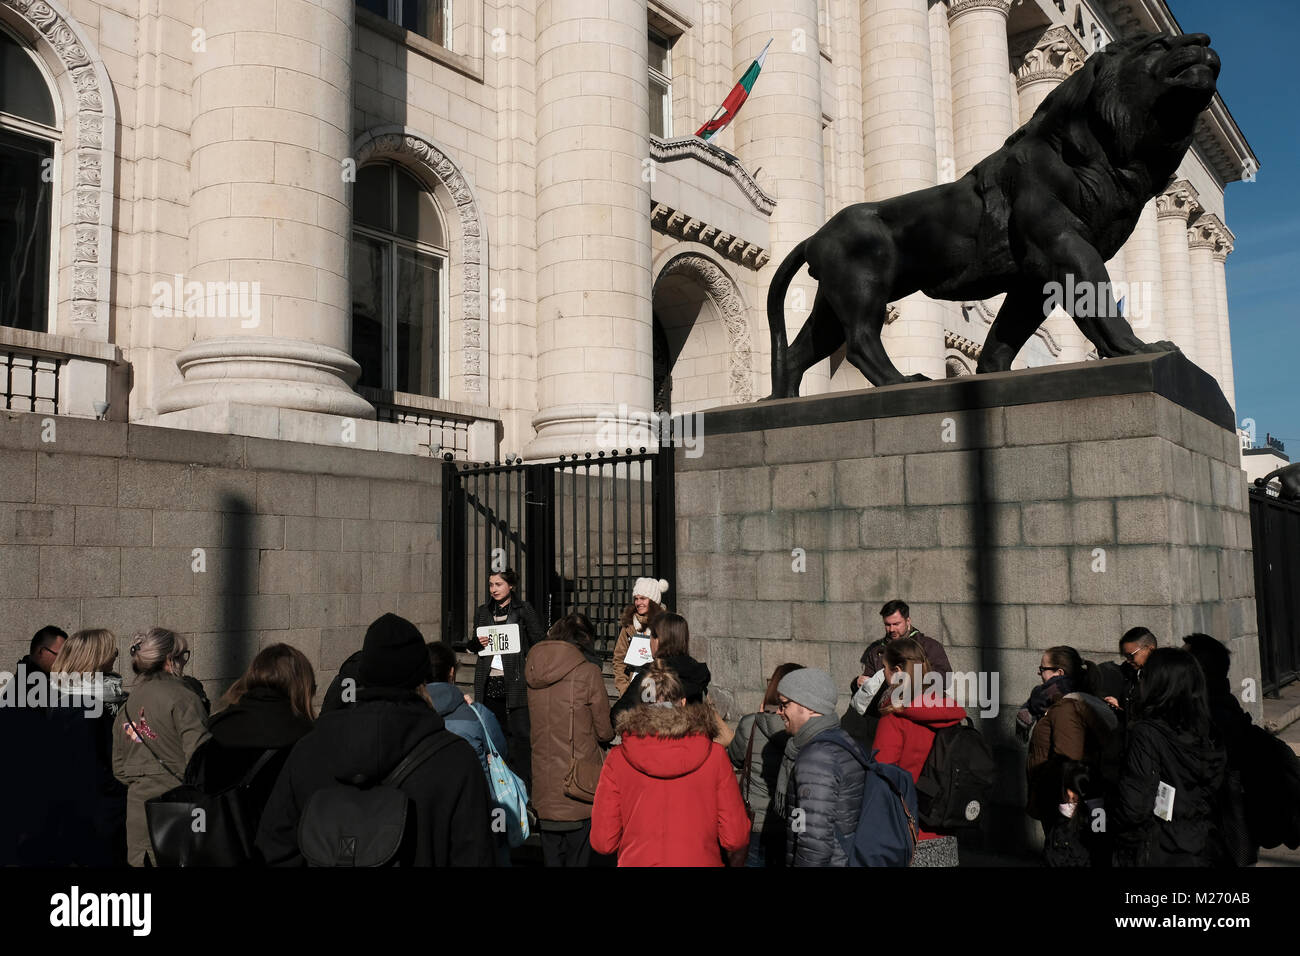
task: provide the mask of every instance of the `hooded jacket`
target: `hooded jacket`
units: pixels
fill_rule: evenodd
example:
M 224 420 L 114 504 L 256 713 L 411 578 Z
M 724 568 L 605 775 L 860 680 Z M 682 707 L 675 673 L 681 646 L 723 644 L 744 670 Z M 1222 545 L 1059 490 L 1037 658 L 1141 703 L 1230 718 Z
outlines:
M 749 786 L 749 804 L 755 815 L 753 826 L 754 832 L 764 832 L 769 810 L 772 804 L 786 742 L 790 737 L 779 714 L 764 711 L 742 716 L 727 752 L 738 775 L 744 797 L 744 767 L 752 736 L 753 740 Z
M 484 724 L 497 751 L 503 758 L 507 750 L 507 741 L 496 717 L 489 709 L 478 703 L 467 703 L 464 695 L 456 685 L 444 682 L 426 684 L 426 689 L 437 713 L 443 718 L 446 729 L 465 739 L 474 749 L 487 776 L 488 772 L 488 742 L 484 735 Z
M 354 706 L 322 715 L 312 731 L 295 744 L 265 807 L 256 842 L 268 865 L 304 865 L 297 843 L 297 827 L 311 795 L 322 788 L 357 779 L 376 784 L 389 774 L 420 742 L 431 735 L 447 733 L 441 717 L 413 692 L 381 688 L 362 688 Z M 492 866 L 495 856 L 486 780 L 471 746 L 459 738 L 417 767 L 400 788 L 415 803 L 415 866 Z
M 723 748 L 712 740 L 717 728 L 711 710 L 704 703 L 681 706 L 642 705 L 628 712 L 619 724 L 622 743 L 612 750 L 601 775 L 592 812 L 591 847 L 599 853 L 618 853 L 618 866 L 723 866 L 722 851 L 736 851 L 749 845 L 750 827 L 736 779 Z
M 937 731 L 960 724 L 967 716 L 965 710 L 949 698 L 941 703 L 916 703 L 911 706 L 895 710 L 881 717 L 874 740 L 877 751 L 875 758 L 878 762 L 893 764 L 907 771 L 916 783 L 932 748 Z M 942 835 L 921 829 L 919 839 L 934 839 Z
M 588 661 L 578 646 L 561 640 L 544 640 L 532 650 L 525 665 L 532 747 L 532 803 L 541 820 L 573 822 L 590 819 L 593 805 L 568 797 L 564 791 L 564 781 L 573 758 L 586 766 L 602 763 L 600 743 L 613 738 L 608 697 L 600 667 Z
M 312 719 L 294 712 L 287 695 L 268 687 L 254 687 L 245 692 L 238 702 L 211 716 L 206 723 L 211 737 L 195 751 L 186 770 L 185 781 L 208 793 L 216 793 L 239 784 L 267 749 L 277 753 L 258 772 L 242 792 L 242 807 L 248 814 L 251 832 L 255 833 L 267 800 L 294 744 L 313 729 Z
M 512 592 L 506 622 L 519 625 L 522 650 L 517 654 L 502 654 L 503 671 L 507 690 L 506 705 L 508 709 L 521 708 L 528 706 L 527 689 L 524 676 L 526 660 L 531 648 L 545 639 L 545 631 L 534 609 Z M 486 686 L 491 670 L 492 655 L 477 657 L 474 678 L 474 698 L 478 701 L 486 700 Z M 491 600 L 476 609 L 474 624 L 475 629 L 495 624 L 492 616 L 498 603 Z M 481 649 L 476 638 L 471 637 L 471 646 L 476 652 Z
M 1218 821 L 1219 799 L 1226 771 L 1227 756 L 1219 746 L 1188 731 L 1177 732 L 1162 719 L 1140 719 L 1130 725 L 1125 765 L 1119 783 L 1117 801 L 1110 818 L 1116 832 L 1115 863 L 1124 866 L 1216 866 L 1225 863 Z M 1160 782 L 1175 788 L 1171 821 L 1162 820 L 1153 814 Z
M 1055 701 L 1034 725 L 1031 733 L 1027 761 L 1028 794 L 1027 811 L 1031 817 L 1041 820 L 1054 820 L 1060 800 L 1061 764 L 1065 761 L 1078 761 L 1104 771 L 1112 752 L 1118 753 L 1119 721 L 1113 710 L 1102 700 L 1085 692 L 1073 691 Z
M 865 768 L 844 748 L 853 746 L 852 738 L 838 726 L 838 721 L 832 714 L 809 719 L 787 744 L 787 752 L 793 749 L 796 755 L 790 773 L 785 800 L 787 823 L 787 866 L 848 866 L 845 844 L 852 844 L 865 791 Z
M 698 703 L 703 701 L 711 679 L 711 674 L 707 665 L 688 655 L 674 655 L 662 658 L 662 663 L 674 671 L 682 683 L 684 695 L 689 703 Z M 644 668 L 634 674 L 627 688 L 611 709 L 612 719 L 617 723 L 621 714 L 643 703 L 641 696 L 641 682 L 645 672 Z

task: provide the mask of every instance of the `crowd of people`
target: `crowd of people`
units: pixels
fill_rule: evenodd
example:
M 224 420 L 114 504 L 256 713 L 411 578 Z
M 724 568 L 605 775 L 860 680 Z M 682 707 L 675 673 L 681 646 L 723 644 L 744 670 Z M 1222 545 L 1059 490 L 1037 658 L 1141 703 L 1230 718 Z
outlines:
M 592 622 L 582 613 L 567 614 L 544 631 L 539 615 L 518 594 L 518 578 L 510 570 L 494 573 L 472 635 L 455 644 L 428 641 L 411 622 L 387 613 L 368 626 L 362 648 L 342 664 L 316 713 L 316 679 L 308 658 L 287 643 L 265 646 L 213 708 L 185 668 L 191 654 L 184 636 L 157 626 L 130 640 L 130 688 L 116 672 L 117 639 L 110 631 L 41 629 L 17 669 L 26 690 L 46 681 L 41 706 L 0 706 L 0 742 L 6 767 L 21 768 L 0 791 L 0 864 L 149 866 L 220 861 L 248 865 L 510 865 L 524 833 L 537 833 L 546 866 L 841 866 L 886 859 L 890 865 L 956 866 L 960 830 L 981 824 L 979 800 L 969 801 L 965 820 L 938 812 L 939 794 L 979 776 L 980 735 L 952 686 L 925 679 L 953 671 L 943 647 L 912 624 L 908 604 L 898 599 L 881 607 L 883 634 L 868 644 L 844 714 L 830 673 L 789 661 L 773 669 L 759 708 L 731 727 L 709 697 L 709 666 L 692 656 L 688 621 L 665 608 L 666 581 L 638 578 L 620 624 L 613 660 L 617 701 L 611 706 Z M 1119 661 L 1094 663 L 1064 644 L 1042 651 L 1037 683 L 1015 720 L 1025 745 L 1026 812 L 1042 826 L 1044 863 L 1054 866 L 1250 865 L 1260 846 L 1300 845 L 1300 761 L 1252 722 L 1231 691 L 1227 648 L 1207 634 L 1189 634 L 1178 648 L 1160 647 L 1151 631 L 1134 627 L 1118 639 Z M 167 808 L 203 808 L 205 828 L 166 827 Z M 472 695 L 457 685 L 458 652 L 477 651 Z M 527 808 L 513 805 L 501 785 L 509 777 L 527 790 Z M 514 625 L 514 645 L 491 644 L 492 632 Z

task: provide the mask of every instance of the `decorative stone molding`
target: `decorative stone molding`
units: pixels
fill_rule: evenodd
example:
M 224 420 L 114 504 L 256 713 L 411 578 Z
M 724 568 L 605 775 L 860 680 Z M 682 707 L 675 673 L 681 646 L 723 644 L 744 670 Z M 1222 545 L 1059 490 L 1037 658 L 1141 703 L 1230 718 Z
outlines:
M 1189 248 L 1208 248 L 1216 259 L 1223 261 L 1232 252 L 1235 236 L 1217 216 L 1212 213 L 1204 213 L 1197 218 L 1188 231 Z
M 967 321 L 973 324 L 977 322 L 990 326 L 996 317 L 996 312 L 983 299 L 961 302 L 961 309 Z M 1054 358 L 1059 357 L 1062 351 L 1062 345 L 1057 342 L 1044 323 L 1036 331 L 1034 335 L 1042 340 L 1049 352 Z
M 950 22 L 965 14 L 977 10 L 989 10 L 1007 17 L 1014 0 L 955 0 L 950 5 L 948 11 L 948 18 Z
M 736 403 L 748 403 L 754 400 L 752 357 L 746 307 L 736 283 L 724 269 L 707 256 L 694 252 L 685 252 L 668 260 L 655 281 L 656 286 L 665 276 L 676 274 L 687 275 L 700 283 L 717 308 L 724 324 L 730 349 L 728 360 L 729 394 Z
M 974 371 L 965 358 L 957 354 L 949 353 L 945 359 L 945 370 L 947 378 L 964 377 L 973 375 Z
M 1155 198 L 1157 219 L 1180 218 L 1185 222 L 1195 213 L 1201 209 L 1198 191 L 1187 180 L 1181 180 L 1171 184 L 1164 193 Z
M 441 146 L 417 131 L 402 126 L 385 126 L 368 131 L 357 140 L 352 151 L 358 167 L 377 159 L 393 159 L 427 179 L 432 178 L 450 193 L 460 227 L 460 258 L 459 281 L 462 294 L 461 313 L 462 382 L 464 391 L 471 394 L 486 391 L 485 382 L 487 361 L 486 324 L 488 313 L 488 247 L 485 221 L 473 189 L 464 173 Z
M 982 351 L 982 345 L 964 337 L 951 330 L 945 330 L 945 347 L 973 361 L 977 361 Z M 970 374 L 969 370 L 964 374 Z
M 898 320 L 901 316 L 900 310 L 896 304 L 891 303 L 887 305 L 885 321 L 885 325 L 889 325 Z
M 1028 49 L 1020 56 L 1023 60 L 1017 70 L 1017 83 L 1018 89 L 1040 80 L 1062 81 L 1082 66 L 1088 54 L 1068 27 L 1059 24 L 1040 34 L 1035 31 L 1028 36 L 1028 43 L 1022 42 L 1012 49 Z
M 665 140 L 651 135 L 650 140 L 650 156 L 655 163 L 666 163 L 689 159 L 694 159 L 730 177 L 759 212 L 771 216 L 777 201 L 763 190 L 735 156 L 695 136 L 680 137 Z
M 71 269 L 69 317 L 73 333 L 108 341 L 111 280 L 111 257 L 114 205 L 116 126 L 115 102 L 104 61 L 79 24 L 56 0 L 0 0 L 0 10 L 9 11 L 19 17 L 20 34 L 32 44 L 58 80 L 65 80 L 69 87 L 58 86 L 53 94 L 62 100 L 64 147 L 60 160 L 65 171 L 64 192 L 75 190 L 72 222 L 62 218 L 53 224 L 58 233 L 72 227 L 72 261 L 55 264 L 61 273 Z M 53 207 L 57 214 L 64 206 L 57 196 Z M 94 332 L 76 332 L 78 327 L 94 326 Z
M 665 204 L 654 202 L 651 209 L 651 226 L 656 231 L 680 239 L 710 245 L 721 255 L 737 264 L 755 271 L 762 268 L 770 258 L 769 252 L 760 246 L 721 230 L 680 210 L 673 209 Z

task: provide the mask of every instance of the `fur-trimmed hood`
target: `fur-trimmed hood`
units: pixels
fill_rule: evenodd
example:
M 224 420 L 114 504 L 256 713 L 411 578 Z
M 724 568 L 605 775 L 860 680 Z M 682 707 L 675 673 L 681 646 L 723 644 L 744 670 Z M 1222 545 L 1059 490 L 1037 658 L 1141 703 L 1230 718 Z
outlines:
M 714 745 L 713 740 L 717 733 L 716 721 L 708 704 L 698 703 L 672 708 L 643 704 L 623 712 L 616 727 L 621 735 L 624 755 L 631 766 L 645 774 L 660 778 L 680 777 L 699 769 L 704 763 Z

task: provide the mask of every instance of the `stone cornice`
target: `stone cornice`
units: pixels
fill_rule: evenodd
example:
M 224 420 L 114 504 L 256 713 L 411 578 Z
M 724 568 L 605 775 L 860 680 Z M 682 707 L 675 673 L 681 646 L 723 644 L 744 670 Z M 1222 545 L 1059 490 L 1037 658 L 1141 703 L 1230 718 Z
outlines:
M 982 349 L 981 345 L 950 330 L 945 330 L 945 347 L 952 349 L 971 359 L 978 360 Z
M 1235 236 L 1219 218 L 1212 213 L 1205 213 L 1196 219 L 1188 231 L 1189 248 L 1208 248 L 1214 257 L 1222 262 L 1233 250 Z
M 776 205 L 776 200 L 765 192 L 757 183 L 736 157 L 696 136 L 681 137 L 665 140 L 651 135 L 650 140 L 650 156 L 657 164 L 692 159 L 696 160 L 730 177 L 759 212 L 770 216 Z
M 700 219 L 691 216 L 686 212 L 652 201 L 651 214 L 651 225 L 654 230 L 683 240 L 698 242 L 711 246 L 724 257 L 740 265 L 757 271 L 769 260 L 770 254 L 764 248 L 721 230 Z
M 1155 197 L 1157 215 L 1157 219 L 1180 218 L 1185 222 L 1196 212 L 1200 210 L 1198 191 L 1187 180 L 1180 180 L 1171 184 L 1164 193 Z
M 956 0 L 950 4 L 948 11 L 948 18 L 950 22 L 967 13 L 975 10 L 984 9 L 1000 14 L 1006 18 L 1012 5 L 1012 0 Z
M 1017 71 L 1017 86 L 1021 87 L 1042 80 L 1062 81 L 1082 66 L 1088 54 L 1070 29 L 1063 25 L 1057 25 L 1040 34 L 1033 30 L 1028 37 L 1022 37 L 1017 49 L 1029 48 L 1019 57 L 1023 60 Z M 1022 42 L 1028 39 L 1028 45 Z

